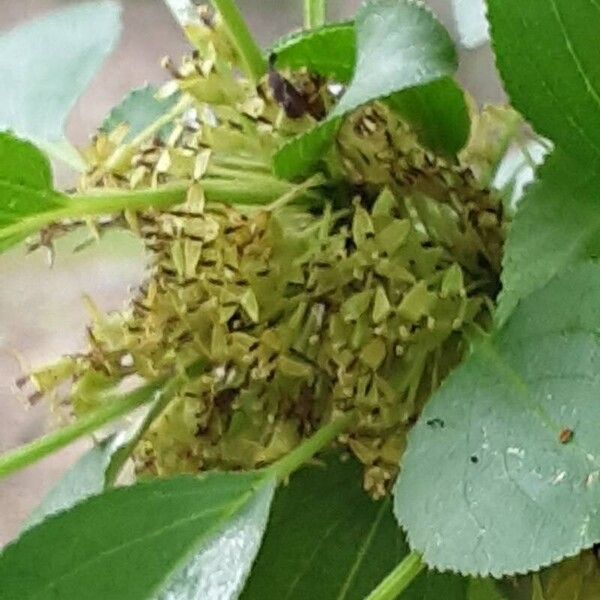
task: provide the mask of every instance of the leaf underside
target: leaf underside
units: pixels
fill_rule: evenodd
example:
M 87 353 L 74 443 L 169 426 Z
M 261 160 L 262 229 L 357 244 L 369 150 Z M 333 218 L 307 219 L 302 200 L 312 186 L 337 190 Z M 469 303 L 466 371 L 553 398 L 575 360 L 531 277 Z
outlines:
M 275 487 L 274 483 L 263 486 L 241 514 L 226 524 L 222 531 L 197 554 L 174 576 L 165 589 L 156 596 L 153 600 L 233 600 L 239 597 L 261 544 L 268 518 Z
M 389 97 L 388 104 L 396 112 L 414 129 L 421 143 L 432 151 L 444 155 L 455 155 L 468 141 L 470 129 L 470 116 L 463 92 L 453 79 L 447 77 L 427 85 L 410 88 Z M 277 66 L 293 69 L 306 68 L 311 72 L 342 83 L 348 83 L 352 78 L 356 62 L 356 37 L 353 22 L 327 25 L 317 29 L 294 34 L 284 38 L 276 43 L 272 50 L 277 56 Z M 324 141 L 323 148 L 329 143 L 330 132 L 323 132 Z M 311 161 L 307 165 L 304 169 L 310 169 Z M 277 161 L 287 164 L 291 158 L 284 161 Z
M 158 87 L 151 85 L 147 85 L 131 91 L 118 105 L 113 108 L 100 127 L 101 132 L 109 133 L 122 124 L 126 124 L 128 128 L 124 142 L 130 141 L 176 104 L 179 96 L 174 95 L 162 100 L 156 98 Z M 170 129 L 167 125 L 158 134 L 162 139 L 166 138 Z
M 600 175 L 588 170 L 586 166 L 567 158 L 557 150 L 538 171 L 537 181 L 528 188 L 510 228 L 505 252 L 502 277 L 503 289 L 500 295 L 496 318 L 499 323 L 504 322 L 520 301 L 547 283 L 555 276 L 575 263 L 600 256 Z
M 64 128 L 69 114 L 79 97 L 88 86 L 108 55 L 112 52 L 119 38 L 121 29 L 120 17 L 121 9 L 116 2 L 106 1 L 79 3 L 68 8 L 55 11 L 0 36 L 0 80 L 2 84 L 2 101 L 0 105 L 0 129 L 10 129 L 21 137 L 46 143 L 47 148 L 51 150 L 54 142 L 64 143 Z
M 48 517 L 71 507 L 78 502 L 88 497 L 99 494 L 104 490 L 105 482 L 105 472 L 111 461 L 112 456 L 119 447 L 118 439 L 119 435 L 115 434 L 89 449 L 49 492 L 44 499 L 41 505 L 34 510 L 27 520 L 24 529 L 29 529 L 38 524 Z
M 600 440 L 596 427 L 600 417 L 600 311 L 596 308 L 600 292 L 600 265 L 588 262 L 557 278 L 522 302 L 505 326 L 484 341 L 476 344 L 471 356 L 450 376 L 426 406 L 421 419 L 411 433 L 401 475 L 395 489 L 395 513 L 408 534 L 411 547 L 422 553 L 427 564 L 440 570 L 450 569 L 464 574 L 500 576 L 531 571 L 576 554 L 600 540 Z M 443 427 L 431 427 L 432 418 L 441 420 Z
M 258 500 L 269 501 L 275 483 L 263 474 L 253 473 L 236 474 L 213 473 L 200 477 L 180 477 L 143 483 L 130 487 L 113 490 L 85 501 L 68 511 L 54 516 L 26 532 L 0 555 L 0 587 L 2 598 L 20 600 L 55 597 L 64 600 L 79 600 L 84 589 L 86 600 L 125 598 L 129 600 L 146 600 L 160 593 L 166 586 L 175 584 L 177 577 L 193 557 L 213 543 L 216 537 L 236 519 L 252 510 Z M 262 519 L 261 510 L 253 514 Z

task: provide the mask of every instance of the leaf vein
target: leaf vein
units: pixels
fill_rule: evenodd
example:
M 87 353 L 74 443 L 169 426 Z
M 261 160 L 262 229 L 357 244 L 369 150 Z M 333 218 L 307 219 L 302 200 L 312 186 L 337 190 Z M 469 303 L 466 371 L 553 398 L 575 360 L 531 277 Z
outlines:
M 341 526 L 347 517 L 347 513 L 342 513 L 342 515 L 333 523 L 327 529 L 316 544 L 308 559 L 298 573 L 291 584 L 283 600 L 288 600 L 297 587 L 303 577 L 309 570 L 317 555 L 320 548 L 336 529 Z
M 206 516 L 223 511 L 223 506 L 217 506 L 174 521 L 167 525 L 147 534 L 125 542 L 114 547 L 108 550 L 104 550 L 91 558 L 86 559 L 79 562 L 76 567 L 64 573 L 58 578 L 47 585 L 38 592 L 32 598 L 48 597 L 40 595 L 53 589 L 62 581 L 67 578 L 72 576 L 106 557 L 113 555 L 121 551 L 132 548 L 141 543 L 144 543 L 184 524 L 192 524 L 199 520 L 203 520 Z M 233 503 L 226 515 L 230 516 L 239 510 L 249 499 L 250 492 L 246 492 L 238 502 Z M 205 539 L 220 528 L 220 522 L 218 524 L 208 528 L 205 534 L 200 538 Z
M 574 62 L 577 70 L 583 81 L 585 86 L 591 95 L 596 104 L 600 109 L 600 95 L 590 80 L 573 45 L 571 38 L 567 30 L 563 19 L 559 11 L 555 0 L 550 0 L 550 4 L 552 11 L 555 16 L 565 42 L 567 50 Z
M 367 552 L 373 541 L 375 534 L 384 515 L 389 507 L 389 500 L 387 499 L 381 503 L 381 506 L 373 523 L 367 534 L 363 544 L 359 550 L 355 560 L 343 583 L 337 598 L 337 600 L 344 600 L 346 597 L 352 583 L 365 557 Z

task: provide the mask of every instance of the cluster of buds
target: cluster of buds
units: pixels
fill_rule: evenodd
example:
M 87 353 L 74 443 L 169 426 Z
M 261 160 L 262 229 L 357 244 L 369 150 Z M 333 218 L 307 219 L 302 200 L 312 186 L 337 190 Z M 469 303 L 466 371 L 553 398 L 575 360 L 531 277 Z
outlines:
M 407 433 L 430 394 L 462 357 L 471 331 L 488 326 L 497 288 L 503 236 L 503 218 L 500 201 L 478 182 L 468 165 L 452 163 L 425 150 L 410 129 L 380 103 L 359 110 L 344 122 L 328 162 L 332 201 L 320 194 L 318 204 L 263 203 L 286 192 L 291 184 L 274 179 L 269 170 L 272 153 L 285 139 L 311 126 L 317 117 L 309 113 L 291 118 L 264 81 L 256 88 L 234 74 L 233 50 L 224 42 L 214 21 L 196 31 L 202 51 L 184 60 L 180 69 L 166 62 L 174 77 L 163 94 L 182 93 L 186 101 L 166 133 L 133 146 L 125 142 L 125 129 L 98 135 L 87 155 L 94 168 L 83 180 L 82 187 L 103 186 L 143 189 L 182 180 L 188 186 L 187 200 L 176 207 L 125 215 L 131 230 L 143 240 L 149 257 L 149 273 L 124 310 L 106 315 L 96 312 L 89 330 L 89 350 L 32 376 L 39 390 L 46 393 L 68 378 L 73 380 L 69 398 L 76 415 L 95 409 L 102 397 L 93 392 L 134 376 L 150 380 L 180 372 L 199 359 L 207 366 L 202 375 L 188 380 L 141 440 L 135 454 L 138 473 L 159 475 L 213 469 L 248 469 L 267 465 L 289 452 L 318 428 L 350 410 L 357 415 L 353 425 L 337 442 L 365 463 L 364 487 L 375 497 L 384 495 L 396 473 Z M 324 81 L 320 88 L 308 74 L 286 74 L 300 91 L 303 83 L 326 104 L 331 101 Z

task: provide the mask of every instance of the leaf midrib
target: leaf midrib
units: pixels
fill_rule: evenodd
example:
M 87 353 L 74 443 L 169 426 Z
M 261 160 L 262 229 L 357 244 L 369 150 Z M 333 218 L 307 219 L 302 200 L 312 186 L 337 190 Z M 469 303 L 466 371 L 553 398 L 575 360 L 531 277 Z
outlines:
M 373 541 L 376 532 L 382 519 L 389 507 L 389 495 L 385 500 L 381 502 L 381 506 L 374 521 L 365 538 L 362 546 L 361 546 L 353 564 L 344 581 L 336 600 L 344 600 L 357 573 L 366 556 L 367 552 Z
M 585 139 L 594 151 L 595 155 L 600 156 L 600 144 L 594 139 L 589 137 L 585 129 L 572 114 L 563 110 L 565 117 L 581 138 Z M 551 97 L 557 108 L 560 108 L 563 104 L 559 97 L 548 83 L 544 77 L 538 82 L 548 93 Z M 529 63 L 532 67 L 531 72 L 543 72 L 538 62 L 529 52 L 524 51 L 520 53 L 521 59 Z M 517 18 L 523 29 L 528 29 L 527 23 L 518 7 L 515 12 L 511 15 L 511 18 Z M 531 119 L 531 114 L 529 109 L 520 107 L 526 117 L 538 128 L 534 122 L 536 119 Z M 497 44 L 492 34 L 493 45 L 497 55 L 499 54 Z M 509 96 L 512 95 L 509 89 L 508 91 Z M 546 129 L 546 127 L 542 127 L 539 129 Z M 550 134 L 549 138 L 554 138 Z M 494 29 L 492 24 L 492 33 Z M 553 139 L 554 143 L 558 141 Z M 542 133 L 550 133 L 547 131 Z
M 314 547 L 308 559 L 304 564 L 302 569 L 298 571 L 297 575 L 292 582 L 283 600 L 289 600 L 299 583 L 309 570 L 317 555 L 320 547 L 333 533 L 336 529 L 342 525 L 347 517 L 347 513 L 342 513 L 339 519 L 336 519 L 323 533 Z
M 567 50 L 575 63 L 577 71 L 581 77 L 585 85 L 599 109 L 600 109 L 600 96 L 590 80 L 584 69 L 580 59 L 573 45 L 569 34 L 566 28 L 562 17 L 559 11 L 555 0 L 550 0 L 550 5 L 563 36 Z M 593 0 L 591 0 L 594 7 L 598 9 L 598 7 Z
M 539 416 L 541 421 L 554 439 L 562 427 L 550 417 L 541 403 L 537 401 L 531 391 L 529 384 L 523 377 L 511 364 L 507 362 L 502 353 L 493 343 L 493 338 L 487 338 L 479 343 L 477 348 L 485 359 L 501 374 L 505 374 L 506 378 L 519 393 L 519 395 L 532 410 Z M 565 448 L 565 450 L 577 450 L 587 459 L 588 452 L 583 448 L 582 449 L 575 436 Z M 530 336 L 530 340 L 534 339 L 538 336 Z
M 33 595 L 30 599 L 47 598 L 44 594 L 52 590 L 62 581 L 74 575 L 104 558 L 157 537 L 168 531 L 176 529 L 181 525 L 193 523 L 204 518 L 210 514 L 219 512 L 224 507 L 218 507 L 200 512 L 177 520 L 148 534 L 135 538 L 108 550 L 103 551 L 91 558 L 79 562 L 76 567 L 68 571 Z M 203 534 L 199 536 L 195 545 L 196 552 L 203 542 L 218 532 L 223 525 L 249 503 L 260 487 L 259 485 L 245 492 L 236 502 L 232 503 L 230 509 L 223 513 L 223 518 L 213 525 Z M 178 566 L 195 550 L 191 550 L 175 564 L 172 570 L 165 574 L 163 579 L 152 592 L 156 593 L 177 569 Z

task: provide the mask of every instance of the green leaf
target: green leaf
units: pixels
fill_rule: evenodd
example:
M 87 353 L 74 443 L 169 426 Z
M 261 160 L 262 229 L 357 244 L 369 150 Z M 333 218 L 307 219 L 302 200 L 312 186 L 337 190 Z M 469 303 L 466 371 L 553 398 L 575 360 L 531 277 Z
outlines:
M 467 600 L 504 600 L 504 598 L 496 586 L 493 580 L 487 579 L 474 578 L 469 580 L 468 589 Z
M 0 252 L 21 241 L 31 232 L 24 224 L 23 228 L 18 227 L 21 223 L 25 224 L 27 219 L 38 214 L 55 210 L 67 206 L 68 200 L 60 194 L 54 191 L 50 166 L 45 156 L 31 143 L 18 139 L 7 133 L 0 133 Z
M 155 97 L 158 90 L 157 86 L 147 85 L 132 91 L 122 100 L 120 104 L 113 108 L 102 124 L 100 130 L 108 134 L 123 122 L 129 126 L 124 142 L 130 141 L 175 105 L 179 99 L 179 95 L 174 95 L 168 98 L 160 100 Z M 166 126 L 157 133 L 162 138 L 166 138 L 171 127 Z
M 84 499 L 101 493 L 105 486 L 106 469 L 110 465 L 112 456 L 123 444 L 122 435 L 116 434 L 95 445 L 80 458 L 77 462 L 50 491 L 44 499 L 41 505 L 34 510 L 27 520 L 23 530 L 29 529 L 40 523 L 49 516 L 67 509 Z
M 129 600 L 146 600 L 153 597 L 168 598 L 167 590 L 176 588 L 184 569 L 191 558 L 201 552 L 206 553 L 207 563 L 199 568 L 195 562 L 191 572 L 202 577 L 197 589 L 203 589 L 210 584 L 203 575 L 214 568 L 216 538 L 240 519 L 248 519 L 244 527 L 255 527 L 259 537 L 275 483 L 273 478 L 261 473 L 251 472 L 242 474 L 212 473 L 199 477 L 182 477 L 139 484 L 110 491 L 85 501 L 67 512 L 60 513 L 23 534 L 16 542 L 6 547 L 0 557 L 0 578 L 4 598 L 26 600 L 51 597 L 63 600 L 79 600 L 84 589 L 86 600 L 125 598 Z
M 143 418 L 134 423 L 129 427 L 110 436 L 95 445 L 82 456 L 47 495 L 40 506 L 33 511 L 26 523 L 25 528 L 28 529 L 39 523 L 52 514 L 68 509 L 88 497 L 99 494 L 106 488 L 113 485 L 124 465 L 142 436 L 179 389 L 184 376 L 176 376 L 166 383 L 151 384 L 145 387 L 141 395 L 155 397 Z
M 389 97 L 388 104 L 408 123 L 413 127 L 423 145 L 440 154 L 455 155 L 468 141 L 470 129 L 470 116 L 463 92 L 451 78 L 444 78 L 430 84 L 407 89 Z M 271 51 L 277 54 L 276 66 L 294 69 L 306 68 L 313 73 L 344 83 L 348 82 L 352 77 L 356 61 L 356 43 L 353 22 L 328 25 L 318 29 L 300 32 L 284 38 L 275 44 Z M 331 132 L 326 129 L 322 133 L 323 145 L 315 140 L 315 146 L 325 149 L 329 143 Z M 283 160 L 284 168 L 294 157 Z M 309 158 L 306 169 L 309 169 L 314 159 Z
M 361 599 L 408 553 L 408 547 L 394 521 L 389 502 L 373 502 L 361 488 L 362 469 L 354 460 L 342 463 L 336 455 L 327 456 L 325 465 L 305 468 L 294 475 L 289 485 L 279 490 L 274 500 L 271 517 L 262 547 L 242 598 L 246 600 L 257 599 L 263 600 L 285 598 L 289 600 L 311 598 L 348 600 L 352 598 Z
M 503 579 L 497 582 L 497 587 L 502 590 L 503 595 L 501 600 L 597 600 L 600 596 L 600 571 L 598 564 L 597 551 L 589 550 L 567 559 L 542 570 L 531 574 Z M 486 596 L 480 599 L 488 600 Z M 481 600 L 474 598 L 469 600 Z
M 466 579 L 451 573 L 437 573 L 432 571 L 428 573 L 422 573 L 401 596 L 402 600 L 438 600 L 443 598 L 445 600 L 467 600 L 468 582 Z
M 343 116 L 362 105 L 380 98 L 385 98 L 396 92 L 430 83 L 438 79 L 452 75 L 457 68 L 457 58 L 450 36 L 427 8 L 413 0 L 371 0 L 358 12 L 355 23 L 357 39 L 357 64 L 352 81 L 338 104 L 326 119 L 311 130 L 287 143 L 274 156 L 274 168 L 277 175 L 286 178 L 294 178 L 305 174 L 317 165 L 332 139 Z
M 595 600 L 600 597 L 600 571 L 597 558 L 591 551 L 564 561 L 560 564 L 544 571 L 538 576 L 534 576 L 534 586 L 540 600 Z
M 438 154 L 451 156 L 455 155 L 465 146 L 469 137 L 471 122 L 469 111 L 463 92 L 453 79 L 446 77 L 429 84 L 408 89 L 393 95 L 388 99 L 388 103 L 405 121 L 411 125 L 423 145 Z
M 272 514 L 262 546 L 241 600 L 268 600 L 317 598 L 321 600 L 362 600 L 409 552 L 401 532 L 396 525 L 389 500 L 374 502 L 361 490 L 362 466 L 353 460 L 342 462 L 336 454 L 328 454 L 321 465 L 308 467 L 294 474 L 289 485 L 279 490 L 273 503 Z M 451 575 L 422 574 L 403 597 L 412 600 L 436 599 L 465 600 L 463 580 Z M 442 590 L 449 595 L 435 595 L 434 590 Z
M 323 121 L 305 134 L 295 138 L 281 147 L 275 154 L 273 158 L 273 168 L 276 175 L 281 178 L 291 180 L 296 179 L 304 174 L 309 174 L 317 165 L 329 147 L 340 125 L 340 118 L 333 118 Z
M 500 295 L 496 318 L 499 323 L 503 323 L 520 301 L 552 279 L 556 275 L 576 262 L 600 255 L 600 176 L 577 162 L 568 159 L 557 150 L 538 171 L 538 180 L 528 188 L 511 225 L 505 251 L 503 274 L 503 290 Z
M 442 77 L 450 75 L 456 70 L 457 64 L 456 52 L 449 34 L 426 7 L 413 0 L 372 0 L 359 11 L 356 18 L 357 46 L 357 64 L 352 81 L 333 112 L 333 116 L 341 116 L 358 107 L 378 98 L 384 98 L 400 90 L 429 83 Z
M 116 44 L 120 34 L 120 8 L 117 3 L 106 0 L 101 2 L 78 3 L 74 6 L 59 10 L 12 30 L 0 36 L 0 79 L 2 83 L 2 101 L 0 105 L 0 129 L 11 129 L 19 136 L 44 144 L 46 149 L 60 158 L 64 156 L 64 129 L 68 115 L 79 97 L 86 88 Z M 80 167 L 85 167 L 82 158 L 78 157 Z
M 170 583 L 166 590 L 157 595 L 155 600 L 233 600 L 239 597 L 260 547 L 267 522 L 274 490 L 274 483 L 261 488 L 246 509 L 236 518 L 229 522 L 219 535 L 203 548 Z
M 204 549 L 190 560 L 169 585 L 166 591 L 158 595 L 157 600 L 188 599 L 193 600 L 199 597 L 206 599 L 224 600 L 238 596 L 259 547 L 266 524 L 273 490 L 268 487 L 259 493 L 251 506 L 238 518 L 234 520 Z M 51 515 L 69 508 L 84 499 L 102 492 L 106 486 L 110 485 L 141 435 L 164 408 L 180 385 L 174 381 L 164 387 L 144 418 L 126 431 L 114 435 L 89 450 L 51 491 L 40 506 L 28 519 L 25 529 L 33 527 Z
M 600 414 L 600 312 L 600 264 L 587 263 L 557 278 L 522 302 L 503 329 L 476 343 L 471 355 L 446 381 L 426 406 L 420 420 L 410 434 L 402 471 L 395 488 L 395 513 L 407 533 L 412 548 L 421 553 L 429 566 L 468 574 L 500 576 L 534 570 L 580 552 L 600 540 L 600 521 L 597 508 L 600 501 L 600 438 L 596 432 Z M 444 425 L 432 428 L 431 419 Z
M 594 0 L 488 0 L 488 13 L 497 63 L 513 105 L 526 117 L 539 133 L 573 156 L 584 159 L 600 159 L 600 70 L 597 51 L 598 25 L 600 18 L 600 4 Z
M 277 55 L 276 67 L 298 70 L 304 67 L 311 72 L 344 84 L 351 80 L 356 62 L 356 37 L 353 22 L 328 24 L 319 28 L 292 34 L 277 41 L 269 51 Z

